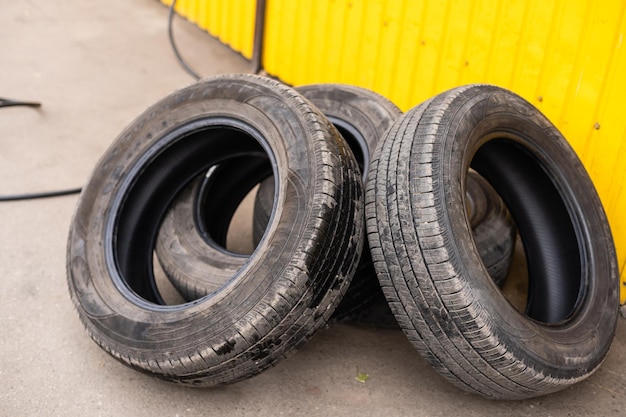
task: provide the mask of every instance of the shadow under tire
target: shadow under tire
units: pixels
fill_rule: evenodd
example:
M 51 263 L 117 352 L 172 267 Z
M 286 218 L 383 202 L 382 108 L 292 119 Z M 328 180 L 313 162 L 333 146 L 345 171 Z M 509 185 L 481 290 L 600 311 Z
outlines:
M 292 89 L 276 81 L 256 76 L 231 74 L 209 78 L 170 94 L 137 117 L 119 136 L 98 163 L 80 197 L 70 228 L 67 252 L 68 287 L 76 309 L 90 336 L 108 353 L 130 367 L 173 382 L 204 386 L 235 382 L 258 373 L 285 357 L 324 325 L 350 283 L 363 245 L 362 185 L 356 162 L 338 133 L 318 111 Z M 176 305 L 165 305 L 158 291 L 152 267 L 155 242 L 162 219 L 179 192 L 209 168 L 237 155 L 249 156 L 256 153 L 269 158 L 275 170 L 277 211 L 262 242 L 239 270 L 218 289 L 200 299 Z
M 487 84 L 452 88 L 404 114 L 392 127 L 381 144 L 371 170 L 366 193 L 367 236 L 380 283 L 398 323 L 417 350 L 442 375 L 461 389 L 492 399 L 520 399 L 534 397 L 561 390 L 591 375 L 602 363 L 614 337 L 617 318 L 619 282 L 615 250 L 609 226 L 599 198 L 584 167 L 558 130 L 532 105 L 511 92 Z M 504 296 L 490 278 L 474 244 L 466 211 L 465 192 L 466 176 L 470 167 L 483 176 L 501 196 L 516 222 L 527 259 L 529 283 L 526 311 L 520 313 Z

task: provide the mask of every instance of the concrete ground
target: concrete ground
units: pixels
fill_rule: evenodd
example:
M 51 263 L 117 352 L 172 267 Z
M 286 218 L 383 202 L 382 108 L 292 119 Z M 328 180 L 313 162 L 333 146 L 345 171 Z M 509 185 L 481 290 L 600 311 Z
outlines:
M 165 383 L 121 365 L 92 342 L 80 323 L 68 295 L 65 270 L 66 238 L 77 195 L 40 200 L 0 203 L 0 416 L 241 416 L 305 415 L 310 416 L 417 416 L 458 415 L 468 416 L 585 415 L 622 416 L 626 414 L 626 319 L 619 322 L 615 342 L 603 366 L 592 377 L 560 393 L 526 401 L 492 402 L 460 391 L 437 375 L 418 355 L 399 330 L 338 323 L 321 331 L 294 356 L 256 377 L 234 385 L 212 389 L 192 389 Z M 42 101 L 42 109 L 0 108 L 0 195 L 83 186 L 96 161 L 126 124 L 147 107 L 176 88 L 193 82 L 174 59 L 166 33 L 167 9 L 155 0 L 113 1 L 59 1 L 33 0 L 4 2 L 0 16 L 0 96 Z M 175 32 L 181 51 L 202 75 L 250 71 L 251 64 L 190 24 L 177 19 Z M 354 379 L 360 371 L 370 376 L 364 384 Z

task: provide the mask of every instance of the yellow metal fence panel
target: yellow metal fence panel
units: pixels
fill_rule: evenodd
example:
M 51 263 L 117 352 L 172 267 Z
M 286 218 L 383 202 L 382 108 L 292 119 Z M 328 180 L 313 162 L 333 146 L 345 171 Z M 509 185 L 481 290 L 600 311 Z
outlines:
M 175 8 L 177 14 L 187 19 L 206 31 L 248 59 L 252 59 L 256 0 L 177 0 Z M 171 5 L 172 0 L 161 0 L 164 5 Z

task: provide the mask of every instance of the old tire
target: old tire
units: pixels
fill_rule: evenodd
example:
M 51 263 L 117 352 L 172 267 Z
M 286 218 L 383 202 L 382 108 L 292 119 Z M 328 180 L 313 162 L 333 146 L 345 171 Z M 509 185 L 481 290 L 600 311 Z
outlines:
M 397 321 L 414 346 L 444 377 L 462 389 L 490 398 L 517 399 L 533 397 L 561 390 L 593 373 L 601 365 L 614 337 L 618 307 L 618 270 L 612 237 L 602 206 L 588 175 L 565 139 L 536 108 L 512 93 L 494 86 L 476 85 L 452 89 L 413 109 L 398 119 L 387 135 L 372 166 L 366 194 L 366 212 L 369 243 L 379 279 Z M 529 297 L 525 313 L 517 311 L 488 276 L 474 243 L 466 213 L 464 187 L 470 166 L 486 178 L 504 200 L 516 222 L 526 254 L 529 273 Z
M 187 300 L 193 300 L 215 291 L 231 279 L 247 261 L 248 255 L 235 253 L 227 249 L 226 238 L 229 225 L 236 210 L 243 199 L 259 180 L 270 176 L 270 181 L 274 181 L 271 165 L 269 158 L 251 155 L 231 158 L 209 169 L 207 174 L 193 181 L 175 198 L 160 227 L 156 243 L 156 253 L 158 261 L 166 276 L 179 293 Z
M 358 167 L 342 138 L 323 116 L 295 91 L 273 80 L 255 76 L 234 74 L 209 78 L 173 93 L 145 111 L 127 127 L 100 160 L 81 195 L 70 229 L 67 254 L 69 292 L 81 319 L 91 337 L 106 351 L 124 364 L 169 381 L 204 386 L 234 382 L 261 372 L 307 340 L 329 317 L 348 286 L 363 244 L 362 189 Z M 164 306 L 153 278 L 152 263 L 154 244 L 160 223 L 176 193 L 209 168 L 237 155 L 256 154 L 271 158 L 277 185 L 277 207 L 265 238 L 239 271 L 216 291 L 192 302 Z
M 465 194 L 466 200 L 466 209 L 473 239 L 481 259 L 489 275 L 497 285 L 501 287 L 507 278 L 512 261 L 517 233 L 515 224 L 505 204 L 490 184 L 474 170 L 470 169 L 467 174 Z
M 214 217 L 192 200 L 193 194 L 185 194 L 176 199 L 161 228 L 157 246 L 157 256 L 164 271 L 172 283 L 186 299 L 192 299 L 213 291 L 215 286 L 212 280 L 226 279 L 245 261 L 244 257 L 218 249 L 204 237 L 192 219 L 197 218 L 205 219 L 208 225 Z M 299 87 L 295 89 L 315 105 L 339 131 L 350 147 L 362 172 L 367 173 L 373 151 L 385 131 L 401 113 L 395 105 L 385 98 L 367 89 L 341 84 L 318 84 Z M 262 239 L 275 209 L 274 177 L 251 172 L 249 163 L 234 164 L 234 170 L 239 170 L 239 175 L 236 179 L 227 172 L 215 172 L 211 177 L 216 184 L 227 183 L 226 187 L 242 197 L 257 183 L 261 182 L 255 201 L 253 228 L 254 243 L 258 244 Z M 335 311 L 334 319 L 345 317 L 382 293 L 366 247 L 352 283 L 342 301 Z M 213 194 L 209 187 L 198 197 L 214 201 L 220 211 L 219 196 Z M 215 272 L 216 264 L 223 272 Z M 265 204 L 260 210 L 258 204 Z

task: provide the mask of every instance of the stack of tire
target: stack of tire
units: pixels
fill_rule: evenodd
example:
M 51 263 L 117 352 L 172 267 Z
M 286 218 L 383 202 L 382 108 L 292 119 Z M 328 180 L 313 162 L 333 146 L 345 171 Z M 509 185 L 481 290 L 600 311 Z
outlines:
M 618 310 L 618 273 L 614 246 L 605 214 L 587 173 L 564 138 L 537 109 L 513 93 L 494 86 L 470 85 L 444 92 L 403 114 L 389 100 L 365 89 L 328 83 L 293 89 L 277 81 L 257 76 L 232 74 L 212 77 L 175 92 L 146 110 L 127 127 L 100 160 L 81 195 L 70 229 L 67 257 L 69 291 L 80 317 L 93 341 L 125 365 L 169 381 L 201 386 L 231 383 L 251 377 L 288 356 L 331 319 L 355 318 L 383 303 L 387 310 L 422 356 L 453 385 L 488 398 L 522 399 L 559 391 L 595 372 L 607 353 L 615 332 Z M 226 237 L 235 211 L 250 190 L 256 190 L 253 231 L 255 249 L 248 255 L 229 250 Z M 528 297 L 525 310 L 519 312 L 502 293 L 518 235 L 522 243 L 528 270 Z M 155 277 L 159 268 L 183 300 L 166 302 Z

